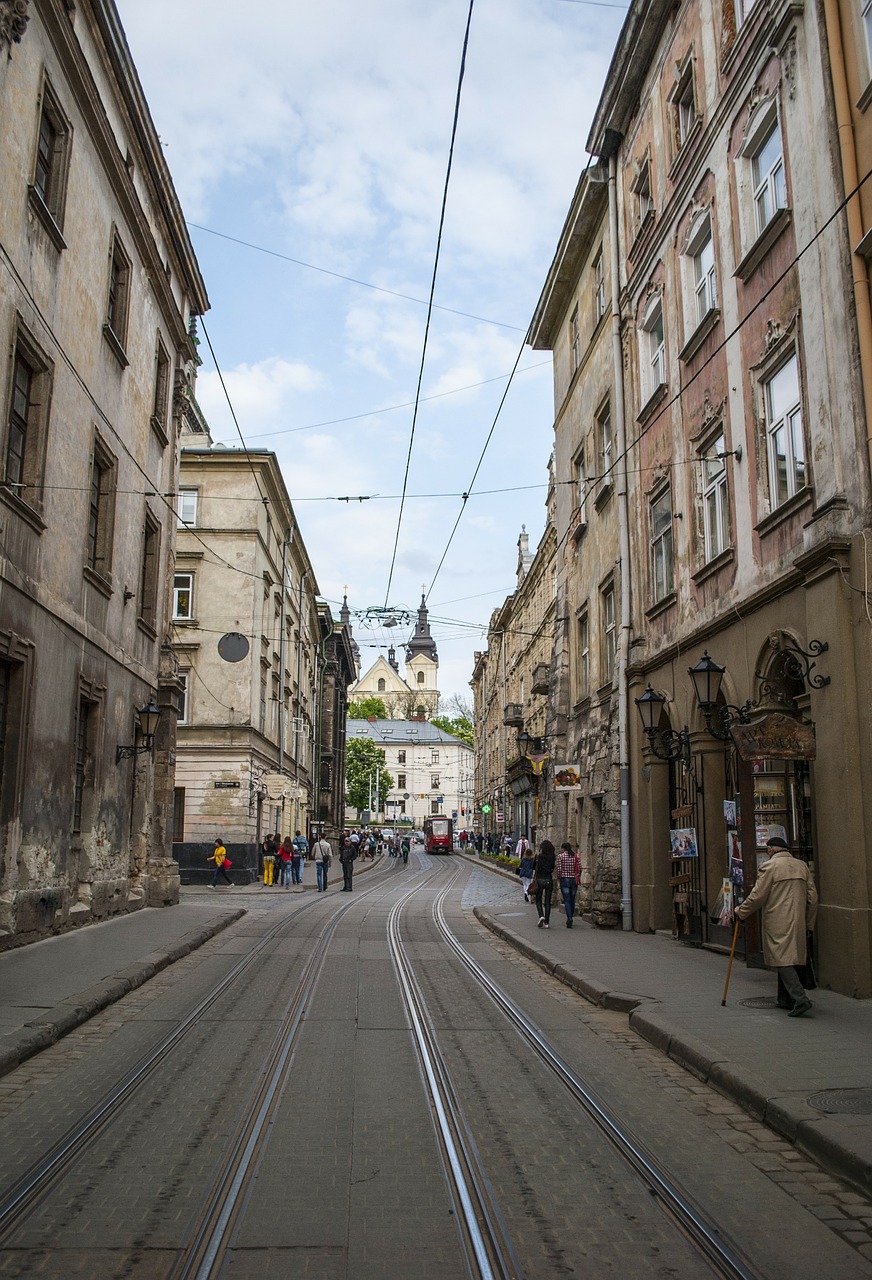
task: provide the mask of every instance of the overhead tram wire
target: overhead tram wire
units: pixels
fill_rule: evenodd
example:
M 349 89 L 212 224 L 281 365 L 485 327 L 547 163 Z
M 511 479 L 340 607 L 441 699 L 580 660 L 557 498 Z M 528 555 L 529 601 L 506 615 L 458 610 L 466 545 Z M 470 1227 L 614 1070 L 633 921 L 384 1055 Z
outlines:
M 199 224 L 185 220 L 188 226 L 247 248 L 314 271 L 378 292 L 423 306 L 427 304 L 422 299 L 309 263 L 263 246 L 255 244 Z M 465 312 L 457 309 L 434 303 L 433 308 L 478 322 L 520 331 L 520 327 L 503 322 Z
M 236 413 L 229 395 L 228 390 L 204 321 L 201 316 L 200 322 L 226 400 L 244 452 L 245 452 L 254 481 L 264 507 L 268 520 L 269 518 L 269 500 L 263 492 L 260 485 L 257 474 L 250 456 L 249 450 L 241 431 Z
M 457 85 L 449 151 L 445 177 L 425 328 L 405 470 L 395 538 L 385 596 L 385 607 L 387 607 L 396 559 L 403 514 L 420 399 L 430 326 L 434 304 L 434 299 L 453 157 L 458 125 L 460 104 L 472 16 L 475 0 L 469 0 L 469 5 Z

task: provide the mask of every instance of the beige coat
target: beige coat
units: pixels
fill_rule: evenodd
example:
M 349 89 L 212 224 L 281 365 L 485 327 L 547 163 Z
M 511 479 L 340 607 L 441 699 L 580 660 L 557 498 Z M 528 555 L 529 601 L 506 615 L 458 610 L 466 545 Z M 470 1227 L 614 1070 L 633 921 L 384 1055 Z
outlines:
M 735 914 L 742 920 L 758 911 L 762 911 L 762 934 L 765 963 L 771 967 L 791 966 L 805 963 L 807 956 L 806 933 L 814 927 L 817 911 L 818 896 L 807 864 L 796 858 L 787 850 L 776 851 L 759 871 L 754 888 Z

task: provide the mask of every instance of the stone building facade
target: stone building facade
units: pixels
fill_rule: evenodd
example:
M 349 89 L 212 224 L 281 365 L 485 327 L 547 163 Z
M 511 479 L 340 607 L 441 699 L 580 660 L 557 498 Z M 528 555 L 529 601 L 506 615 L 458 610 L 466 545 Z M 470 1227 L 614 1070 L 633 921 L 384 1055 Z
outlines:
M 380 655 L 374 664 L 357 680 L 349 691 L 349 701 L 358 701 L 369 696 L 382 699 L 389 718 L 400 720 L 428 719 L 437 713 L 439 700 L 438 677 L 438 654 L 435 642 L 431 635 L 425 598 L 422 594 L 413 634 L 405 648 L 405 676 L 401 676 L 394 646 L 390 646 L 385 657 Z
M 348 720 L 349 738 L 369 738 L 384 752 L 386 768 L 394 782 L 388 793 L 384 812 L 373 817 L 373 822 L 384 822 L 399 829 L 420 829 L 426 817 L 441 815 L 453 819 L 455 833 L 473 827 L 473 748 L 427 721 L 390 719 L 386 720 Z M 349 824 L 357 821 L 356 811 L 346 810 L 346 819 Z
M 480 832 L 497 836 L 526 834 L 534 840 L 541 826 L 540 803 L 548 785 L 549 765 L 546 732 L 546 706 L 557 612 L 554 515 L 555 491 L 551 484 L 548 497 L 548 520 L 535 555 L 530 552 L 528 534 L 523 530 L 518 541 L 517 588 L 490 617 L 487 650 L 476 654 L 471 686 L 474 698 L 476 819 Z
M 618 274 L 603 272 L 615 345 L 613 391 L 621 396 L 626 439 L 612 461 L 615 485 L 629 490 L 626 531 L 618 505 L 617 570 L 624 576 L 615 690 L 622 811 L 621 895 L 636 930 L 671 928 L 684 941 L 725 946 L 731 934 L 717 907 L 722 887 L 747 893 L 766 854 L 765 837 L 780 833 L 813 868 L 821 899 L 816 945 L 820 978 L 835 989 L 860 996 L 872 992 L 872 824 L 864 797 L 872 758 L 872 706 L 868 563 L 870 484 L 863 306 L 869 291 L 856 270 L 868 192 L 850 220 L 844 204 L 852 172 L 837 138 L 845 108 L 834 94 L 834 19 L 866 38 L 867 17 L 857 6 L 733 0 L 652 0 L 630 6 L 587 144 L 605 179 Z M 587 198 L 581 187 L 533 327 L 555 353 L 558 440 L 563 429 L 560 364 L 572 363 L 575 305 L 599 283 L 588 255 L 571 261 L 572 226 Z M 841 58 L 849 86 L 866 93 L 870 73 L 864 45 Z M 580 378 L 594 384 L 587 403 L 582 388 L 569 389 L 587 421 L 598 394 L 595 338 Z M 571 671 L 583 661 L 580 633 L 567 619 L 569 655 L 554 657 Z M 575 484 L 570 453 L 556 450 L 557 486 Z M 598 557 L 589 576 L 580 557 L 580 595 L 598 590 Z M 569 704 L 558 682 L 551 690 L 555 728 Z M 601 626 L 590 630 L 600 666 L 611 642 Z M 747 962 L 760 963 L 759 935 L 745 929 Z M 597 771 L 598 750 L 579 762 L 582 773 Z
M 178 502 L 178 539 L 173 582 L 172 637 L 182 685 L 176 762 L 173 850 L 186 881 L 203 879 L 215 837 L 221 834 L 238 876 L 257 877 L 260 844 L 266 832 L 303 832 L 316 811 L 314 758 L 320 630 L 315 576 L 274 453 L 212 446 L 194 431 L 183 435 Z
M 170 849 L 177 680 L 168 631 L 177 477 L 179 424 L 186 412 L 196 364 L 192 327 L 209 302 L 160 146 L 112 0 L 0 5 L 0 327 L 5 354 L 0 370 L 0 945 L 9 945 L 134 908 L 177 901 L 178 877 Z M 136 711 L 154 703 L 162 712 L 153 746 L 141 734 Z

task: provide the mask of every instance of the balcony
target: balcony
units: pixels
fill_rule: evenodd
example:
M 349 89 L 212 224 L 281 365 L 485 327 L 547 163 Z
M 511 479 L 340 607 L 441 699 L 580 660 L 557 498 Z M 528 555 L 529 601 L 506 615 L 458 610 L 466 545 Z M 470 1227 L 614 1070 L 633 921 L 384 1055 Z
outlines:
M 549 690 L 549 665 L 546 663 L 540 663 L 533 669 L 531 691 L 534 694 L 547 694 Z
M 511 727 L 523 727 L 523 705 L 510 703 L 505 706 L 503 721 L 503 725 Z

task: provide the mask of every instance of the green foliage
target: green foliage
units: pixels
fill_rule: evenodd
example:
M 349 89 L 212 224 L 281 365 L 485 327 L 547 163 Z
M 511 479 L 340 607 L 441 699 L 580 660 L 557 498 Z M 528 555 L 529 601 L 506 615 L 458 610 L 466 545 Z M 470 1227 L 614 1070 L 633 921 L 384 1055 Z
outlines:
M 348 738 L 346 746 L 346 800 L 350 806 L 360 810 L 368 808 L 370 800 L 370 777 L 375 774 L 373 786 L 373 802 L 376 789 L 378 793 L 377 810 L 384 810 L 387 795 L 395 781 L 385 767 L 385 753 L 370 738 Z
M 368 696 L 348 704 L 348 719 L 369 719 L 373 717 L 377 719 L 388 719 L 386 707 L 382 699 L 374 696 Z
M 455 737 L 470 746 L 474 746 L 474 728 L 472 722 L 466 717 L 451 718 L 441 715 L 431 717 L 432 724 Z

